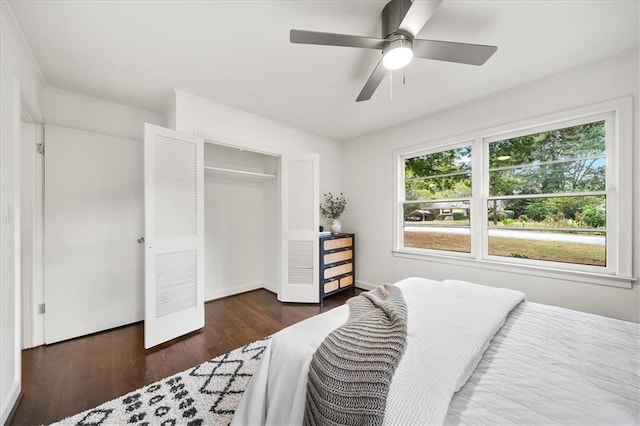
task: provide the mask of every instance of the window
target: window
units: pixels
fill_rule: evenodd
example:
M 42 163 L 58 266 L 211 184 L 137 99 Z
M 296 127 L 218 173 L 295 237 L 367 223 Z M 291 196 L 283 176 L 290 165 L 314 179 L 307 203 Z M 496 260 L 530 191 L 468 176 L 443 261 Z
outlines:
M 488 149 L 488 245 L 488 255 L 606 267 L 606 185 L 605 120 L 588 119 L 587 123 L 563 128 L 559 128 L 488 142 Z
M 523 124 L 477 132 L 459 139 L 396 152 L 397 177 L 396 254 L 445 257 L 476 262 L 481 266 L 511 265 L 547 271 L 566 271 L 595 276 L 609 276 L 623 280 L 630 278 L 632 241 L 628 231 L 631 227 L 631 131 L 630 98 L 551 116 Z
M 471 145 L 446 150 L 422 154 L 404 159 L 405 179 L 405 199 L 403 203 L 403 209 L 405 220 L 403 227 L 405 247 L 443 250 L 470 253 L 471 247 L 470 217 L 471 181 Z

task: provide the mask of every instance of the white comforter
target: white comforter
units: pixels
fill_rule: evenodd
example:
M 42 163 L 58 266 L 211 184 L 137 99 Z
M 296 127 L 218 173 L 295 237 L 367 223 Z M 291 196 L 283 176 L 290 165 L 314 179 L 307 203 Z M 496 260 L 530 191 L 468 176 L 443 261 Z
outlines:
M 519 424 L 552 425 L 640 425 L 640 324 L 550 306 L 527 302 L 516 307 L 491 342 L 476 370 L 461 390 L 453 396 L 444 425 L 515 425 Z
M 504 322 L 507 315 L 525 296 L 520 292 L 483 286 L 457 281 L 438 282 L 421 278 L 408 278 L 396 284 L 402 291 L 408 306 L 408 342 L 407 349 L 397 369 L 389 391 L 385 420 L 385 424 L 440 424 L 444 421 L 452 395 L 464 384 L 475 368 L 492 337 Z M 317 347 L 330 332 L 346 321 L 349 307 L 344 306 L 294 325 L 274 335 L 266 351 L 260 367 L 254 376 L 237 409 L 232 424 L 245 425 L 278 424 L 302 424 L 309 362 Z

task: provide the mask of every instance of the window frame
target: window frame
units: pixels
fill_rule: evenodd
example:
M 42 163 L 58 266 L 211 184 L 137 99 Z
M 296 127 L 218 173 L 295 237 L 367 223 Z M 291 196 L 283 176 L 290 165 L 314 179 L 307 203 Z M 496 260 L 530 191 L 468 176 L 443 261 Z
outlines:
M 476 131 L 455 137 L 395 150 L 393 154 L 395 184 L 394 186 L 393 255 L 412 259 L 431 260 L 458 265 L 513 272 L 587 283 L 629 288 L 636 279 L 632 277 L 633 242 L 631 231 L 633 223 L 632 214 L 622 215 L 617 213 L 626 211 L 632 212 L 633 147 L 632 98 L 628 97 L 538 117 L 523 121 Z M 583 265 L 530 259 L 510 258 L 488 254 L 488 201 L 496 196 L 489 196 L 489 144 L 500 140 L 583 124 L 605 120 L 606 186 L 604 191 L 606 198 L 606 266 Z M 471 253 L 464 253 L 439 250 L 403 247 L 404 233 L 403 205 L 405 201 L 404 161 L 408 158 L 458 148 L 471 145 L 472 159 L 472 191 L 470 199 L 470 210 Z

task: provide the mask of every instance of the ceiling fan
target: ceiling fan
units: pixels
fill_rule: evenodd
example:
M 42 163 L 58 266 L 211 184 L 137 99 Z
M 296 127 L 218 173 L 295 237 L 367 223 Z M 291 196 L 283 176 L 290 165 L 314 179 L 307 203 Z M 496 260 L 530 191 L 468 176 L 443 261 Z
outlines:
M 402 68 L 410 63 L 413 57 L 476 65 L 483 65 L 497 50 L 497 46 L 482 45 L 435 40 L 415 39 L 415 37 L 435 12 L 442 0 L 393 0 L 386 4 L 381 14 L 382 24 L 382 38 L 291 29 L 290 34 L 290 43 L 353 47 L 382 50 L 382 56 L 357 98 L 356 102 L 369 100 L 388 71 Z

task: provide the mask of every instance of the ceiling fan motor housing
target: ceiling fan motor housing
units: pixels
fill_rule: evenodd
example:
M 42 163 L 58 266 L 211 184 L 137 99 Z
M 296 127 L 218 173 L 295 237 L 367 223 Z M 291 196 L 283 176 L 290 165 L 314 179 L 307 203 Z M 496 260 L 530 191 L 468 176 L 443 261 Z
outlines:
M 386 4 L 381 14 L 382 22 L 382 38 L 386 38 L 391 35 L 397 33 L 407 36 L 412 39 L 415 35 L 406 33 L 398 29 L 403 19 L 406 15 L 412 4 L 412 0 L 393 0 Z
M 398 47 L 402 46 L 407 48 L 412 49 L 413 43 L 411 38 L 403 34 L 393 34 L 387 37 L 388 42 L 382 51 L 383 55 L 389 51 Z

